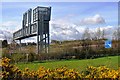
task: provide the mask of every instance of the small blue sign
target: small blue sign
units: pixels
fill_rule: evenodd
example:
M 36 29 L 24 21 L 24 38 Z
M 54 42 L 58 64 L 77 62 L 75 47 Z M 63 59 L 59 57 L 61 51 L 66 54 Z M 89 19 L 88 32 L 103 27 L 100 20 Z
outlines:
M 112 41 L 110 40 L 106 40 L 105 43 L 105 48 L 111 48 L 112 46 Z

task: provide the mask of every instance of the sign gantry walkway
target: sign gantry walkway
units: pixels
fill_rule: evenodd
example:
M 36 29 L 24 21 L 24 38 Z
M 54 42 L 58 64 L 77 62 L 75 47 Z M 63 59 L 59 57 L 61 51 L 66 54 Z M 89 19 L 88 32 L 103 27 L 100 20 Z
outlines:
M 22 27 L 23 28 L 13 33 L 13 39 L 15 40 L 19 40 L 20 42 L 21 45 L 21 40 L 24 39 L 35 36 L 37 36 L 37 52 L 39 55 L 40 51 L 41 53 L 44 47 L 46 53 L 48 52 L 49 46 L 49 24 L 51 13 L 51 7 L 41 7 L 40 6 L 36 7 L 36 8 L 32 10 L 33 9 L 30 9 L 23 14 Z

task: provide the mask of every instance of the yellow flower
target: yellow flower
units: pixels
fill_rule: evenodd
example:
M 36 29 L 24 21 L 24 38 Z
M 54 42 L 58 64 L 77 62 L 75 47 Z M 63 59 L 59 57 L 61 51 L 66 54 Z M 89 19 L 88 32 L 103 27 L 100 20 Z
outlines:
M 28 71 L 30 69 L 26 68 L 25 67 L 25 71 Z

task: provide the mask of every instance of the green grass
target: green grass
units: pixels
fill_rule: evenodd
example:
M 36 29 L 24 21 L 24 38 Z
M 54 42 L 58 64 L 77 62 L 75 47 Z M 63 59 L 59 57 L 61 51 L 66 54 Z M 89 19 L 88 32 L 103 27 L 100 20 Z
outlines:
M 76 69 L 77 71 L 81 71 L 85 70 L 87 66 L 97 66 L 104 65 L 110 68 L 114 69 L 118 69 L 118 58 L 120 58 L 120 56 L 108 56 L 110 57 L 105 57 L 93 59 L 79 60 L 69 60 L 55 61 L 49 61 L 39 62 L 25 63 L 27 64 L 23 63 L 20 63 L 16 64 L 19 68 L 23 70 L 23 69 L 27 67 L 31 70 L 36 70 L 41 66 L 45 66 L 43 67 L 52 69 L 60 67 L 65 66 L 69 68 Z

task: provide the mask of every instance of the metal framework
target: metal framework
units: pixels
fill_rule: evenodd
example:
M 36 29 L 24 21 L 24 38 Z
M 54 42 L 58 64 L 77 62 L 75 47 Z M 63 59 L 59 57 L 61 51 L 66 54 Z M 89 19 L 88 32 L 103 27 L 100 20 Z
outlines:
M 36 7 L 36 8 L 32 10 L 33 9 L 30 9 L 26 12 L 23 14 L 22 27 L 23 28 L 13 33 L 13 39 L 15 40 L 19 40 L 20 42 L 21 45 L 21 40 L 27 38 L 35 36 L 37 36 L 37 52 L 39 55 L 40 51 L 42 51 L 44 48 L 46 53 L 47 53 L 49 49 L 49 24 L 51 13 L 51 7 L 41 7 L 40 6 Z

